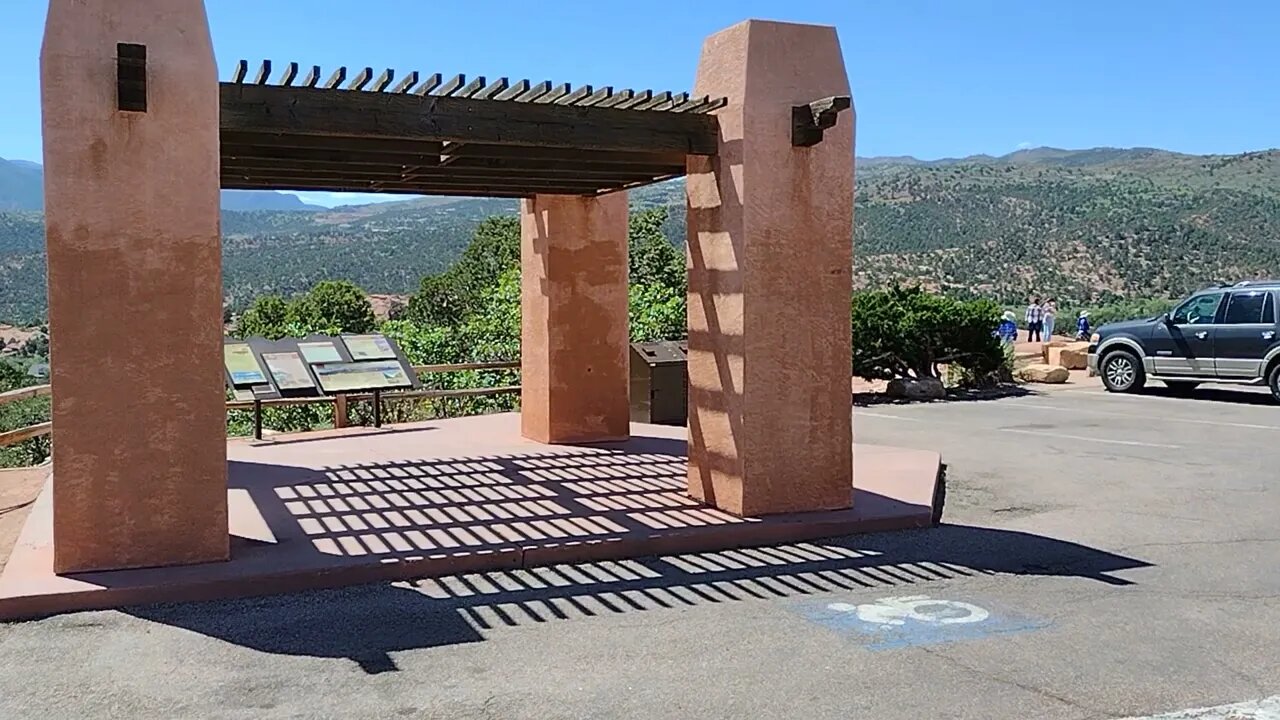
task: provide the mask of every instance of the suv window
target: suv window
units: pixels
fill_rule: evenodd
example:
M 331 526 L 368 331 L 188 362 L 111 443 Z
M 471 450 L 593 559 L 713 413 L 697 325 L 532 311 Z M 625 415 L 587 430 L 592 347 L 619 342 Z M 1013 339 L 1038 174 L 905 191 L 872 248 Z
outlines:
M 1191 298 L 1178 307 L 1172 316 L 1173 322 L 1178 325 L 1195 324 L 1214 324 L 1216 314 L 1223 297 L 1223 293 L 1202 294 Z
M 1264 311 L 1272 294 L 1269 291 L 1237 292 L 1232 294 L 1229 299 L 1224 322 L 1228 324 L 1251 324 L 1264 322 Z
M 1273 293 L 1268 293 L 1266 299 L 1263 311 L 1263 323 L 1272 324 L 1276 324 L 1275 309 L 1275 297 Z

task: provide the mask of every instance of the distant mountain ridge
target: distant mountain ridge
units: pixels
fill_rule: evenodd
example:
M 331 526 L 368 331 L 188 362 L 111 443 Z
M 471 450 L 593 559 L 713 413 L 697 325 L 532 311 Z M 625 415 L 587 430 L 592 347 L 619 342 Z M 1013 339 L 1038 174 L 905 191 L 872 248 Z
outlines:
M 43 211 L 43 169 L 40 164 L 21 160 L 6 160 L 0 157 L 0 211 Z M 273 191 L 240 190 L 230 191 L 223 190 L 221 194 L 221 205 L 224 210 L 244 211 L 261 210 L 320 210 L 322 206 L 305 203 L 296 195 Z
M 1033 293 L 1055 295 L 1062 304 L 1109 301 L 1116 298 L 1178 295 L 1206 282 L 1280 275 L 1280 150 L 1224 155 L 1198 156 L 1147 148 L 1035 149 L 1003 155 L 925 161 L 912 158 L 859 158 L 855 210 L 855 284 L 864 288 L 894 281 L 918 283 L 950 293 L 1016 303 Z M 422 276 L 448 268 L 466 245 L 476 224 L 489 215 L 515 213 L 513 200 L 428 197 L 300 212 L 290 195 L 286 207 L 245 204 L 222 212 L 224 274 L 228 298 L 238 306 L 263 293 L 295 294 L 328 277 L 350 279 L 372 293 L 399 294 L 415 291 Z M 0 211 L 0 321 L 38 318 L 45 310 L 42 216 L 36 211 Z M 663 206 L 671 211 L 665 232 L 678 245 L 686 238 L 682 179 L 631 190 L 632 209 Z

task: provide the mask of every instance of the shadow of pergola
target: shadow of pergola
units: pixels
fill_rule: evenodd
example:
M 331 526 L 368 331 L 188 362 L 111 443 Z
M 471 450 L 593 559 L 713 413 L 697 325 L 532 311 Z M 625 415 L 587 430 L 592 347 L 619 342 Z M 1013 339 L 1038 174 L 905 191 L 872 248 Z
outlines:
M 1146 562 L 1066 541 L 1015 531 L 945 524 L 930 530 L 847 537 L 828 541 L 645 558 L 476 573 L 402 583 L 386 583 L 245 600 L 143 606 L 125 611 L 133 615 L 263 652 L 298 656 L 351 659 L 371 674 L 397 670 L 392 652 L 482 641 L 486 633 L 502 628 L 586 618 L 600 619 L 679 608 L 780 599 L 905 586 L 970 576 L 1004 574 L 1087 578 L 1114 585 L 1131 584 L 1109 573 L 1151 566 Z

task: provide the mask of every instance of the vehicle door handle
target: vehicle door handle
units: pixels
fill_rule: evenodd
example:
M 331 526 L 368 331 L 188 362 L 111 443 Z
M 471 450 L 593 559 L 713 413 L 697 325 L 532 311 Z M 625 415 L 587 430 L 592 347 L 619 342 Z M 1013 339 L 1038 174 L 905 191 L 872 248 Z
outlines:
M 1208 334 L 1207 331 L 1200 331 L 1195 333 L 1195 335 L 1198 339 L 1203 340 L 1207 339 Z
M 1262 334 L 1262 339 L 1266 340 L 1270 340 L 1274 339 L 1275 335 L 1275 331 L 1263 331 Z

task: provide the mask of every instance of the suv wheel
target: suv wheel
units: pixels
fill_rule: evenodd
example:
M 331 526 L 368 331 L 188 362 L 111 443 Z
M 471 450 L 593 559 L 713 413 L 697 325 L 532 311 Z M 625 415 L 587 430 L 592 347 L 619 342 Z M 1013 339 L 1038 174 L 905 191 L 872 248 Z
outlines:
M 1275 400 L 1280 403 L 1280 362 L 1275 362 L 1271 369 L 1268 384 Z
M 1141 389 L 1145 384 L 1145 374 L 1141 363 L 1134 354 L 1126 350 L 1116 350 L 1104 356 L 1100 368 L 1101 380 L 1108 391 L 1122 393 L 1135 392 Z

